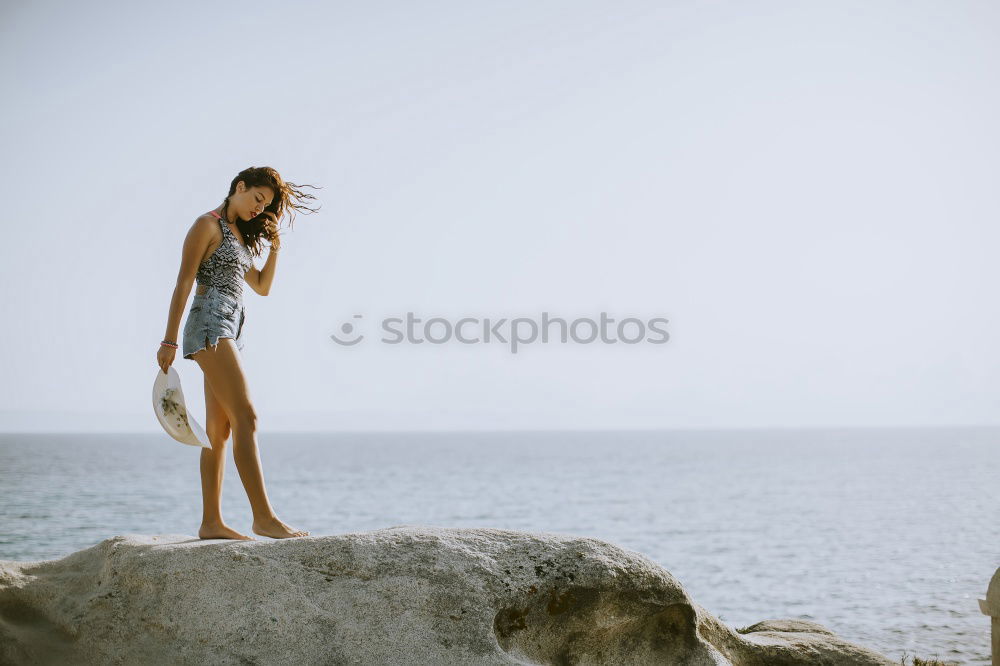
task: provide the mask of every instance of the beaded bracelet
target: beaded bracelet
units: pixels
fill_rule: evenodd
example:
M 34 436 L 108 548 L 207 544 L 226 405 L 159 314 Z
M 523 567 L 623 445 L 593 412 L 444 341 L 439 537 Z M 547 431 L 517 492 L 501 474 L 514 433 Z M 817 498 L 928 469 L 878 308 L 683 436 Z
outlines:
M 176 349 L 178 348 L 178 345 L 175 343 L 164 340 L 165 341 L 161 341 L 161 346 L 165 346 L 170 347 Z

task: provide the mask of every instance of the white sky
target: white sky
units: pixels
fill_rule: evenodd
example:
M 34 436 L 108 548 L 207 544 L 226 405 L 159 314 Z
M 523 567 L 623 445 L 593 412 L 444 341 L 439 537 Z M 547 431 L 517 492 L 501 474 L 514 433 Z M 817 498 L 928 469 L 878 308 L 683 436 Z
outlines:
M 231 179 L 246 166 L 272 165 L 293 182 L 320 185 L 321 213 L 299 216 L 284 241 L 275 284 L 267 299 L 247 289 L 246 370 L 262 429 L 677 428 L 999 424 L 998 181 L 1000 174 L 1000 6 L 990 2 L 540 2 L 414 2 L 318 3 L 94 3 L 4 2 L 0 11 L 0 138 L 3 202 L 0 429 L 159 430 L 149 398 L 184 235 L 195 218 L 222 202 Z M 370 338 L 355 347 L 337 347 L 326 337 L 359 312 L 368 324 L 409 311 L 419 316 L 482 317 L 666 317 L 671 339 L 666 345 L 527 345 L 515 355 L 502 345 L 384 345 Z M 175 363 L 196 416 L 203 421 L 202 372 L 179 354 Z

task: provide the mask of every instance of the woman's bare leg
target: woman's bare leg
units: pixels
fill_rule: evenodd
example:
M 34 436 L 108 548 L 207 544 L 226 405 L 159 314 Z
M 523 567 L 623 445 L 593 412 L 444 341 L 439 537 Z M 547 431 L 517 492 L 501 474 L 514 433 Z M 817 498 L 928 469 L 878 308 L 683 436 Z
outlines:
M 201 539 L 232 539 L 255 540 L 251 537 L 240 533 L 224 524 L 221 512 L 221 496 L 226 460 L 227 439 L 230 433 L 230 424 L 225 411 L 212 390 L 206 376 L 204 384 L 206 411 L 206 430 L 212 449 L 202 449 L 200 465 L 203 496 L 203 519 L 198 534 Z
M 249 396 L 249 391 L 237 348 L 231 338 L 220 338 L 216 347 L 209 347 L 196 353 L 193 357 L 199 364 L 214 395 L 226 414 L 231 425 L 234 443 L 234 460 L 249 499 L 254 517 L 252 529 L 256 534 L 276 538 L 307 536 L 309 532 L 297 530 L 288 526 L 278 519 L 267 497 L 259 456 L 256 433 L 257 425 L 257 416 Z

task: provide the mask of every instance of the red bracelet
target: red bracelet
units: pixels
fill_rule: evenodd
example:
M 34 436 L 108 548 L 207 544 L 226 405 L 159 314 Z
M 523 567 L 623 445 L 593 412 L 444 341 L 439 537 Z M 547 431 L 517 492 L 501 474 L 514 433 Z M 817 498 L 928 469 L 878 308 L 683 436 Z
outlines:
M 160 345 L 170 347 L 176 349 L 178 348 L 178 345 L 164 340 L 165 341 L 161 341 Z

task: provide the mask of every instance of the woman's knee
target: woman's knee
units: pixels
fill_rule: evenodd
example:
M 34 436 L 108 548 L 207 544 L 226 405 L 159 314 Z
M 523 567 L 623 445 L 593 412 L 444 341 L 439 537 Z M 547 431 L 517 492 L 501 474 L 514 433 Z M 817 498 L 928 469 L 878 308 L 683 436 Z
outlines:
M 238 407 L 232 417 L 233 422 L 232 426 L 234 430 L 255 432 L 257 427 L 257 414 L 252 404 L 248 404 Z
M 206 433 L 211 443 L 215 446 L 224 446 L 230 435 L 231 430 L 230 425 L 228 420 L 210 420 L 206 426 Z

